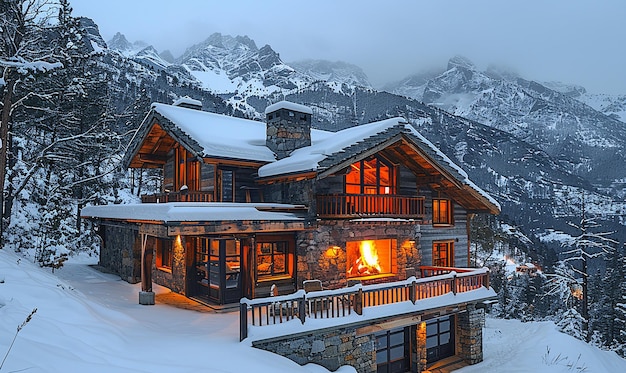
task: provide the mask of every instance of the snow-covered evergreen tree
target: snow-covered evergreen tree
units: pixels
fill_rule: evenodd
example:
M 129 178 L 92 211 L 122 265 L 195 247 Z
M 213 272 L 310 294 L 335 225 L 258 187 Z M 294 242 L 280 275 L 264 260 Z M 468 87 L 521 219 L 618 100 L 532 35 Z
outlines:
M 53 0 L 16 0 L 0 2 L 0 67 L 2 74 L 0 81 L 0 104 L 2 108 L 2 113 L 0 117 L 0 210 L 2 218 L 0 222 L 0 248 L 4 237 L 4 228 L 9 221 L 12 208 L 10 201 L 5 200 L 5 196 L 13 196 L 12 175 L 10 171 L 15 165 L 17 154 L 12 150 L 14 119 L 15 109 L 23 106 L 26 99 L 38 98 L 44 101 L 47 96 L 36 90 L 23 89 L 24 85 L 40 78 L 50 71 L 62 67 L 62 63 L 51 52 L 46 39 L 54 25 L 53 19 L 57 3 Z

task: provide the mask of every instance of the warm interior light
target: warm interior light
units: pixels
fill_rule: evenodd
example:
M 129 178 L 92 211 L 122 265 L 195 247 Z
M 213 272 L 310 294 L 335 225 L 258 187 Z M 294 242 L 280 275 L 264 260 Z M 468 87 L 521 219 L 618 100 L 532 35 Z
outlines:
M 328 258 L 337 258 L 339 255 L 340 247 L 338 246 L 331 246 L 326 250 L 324 255 Z
M 391 255 L 392 240 L 366 240 L 362 241 L 357 241 L 347 242 L 346 248 L 347 258 L 347 273 L 348 277 L 357 277 L 377 275 L 391 272 L 391 265 L 390 261 Z

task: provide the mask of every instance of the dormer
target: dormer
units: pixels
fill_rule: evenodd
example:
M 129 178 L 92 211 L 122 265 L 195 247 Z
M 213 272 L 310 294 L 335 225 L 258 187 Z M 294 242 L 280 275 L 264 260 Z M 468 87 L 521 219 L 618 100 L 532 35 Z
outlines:
M 286 157 L 294 150 L 311 145 L 311 124 L 312 110 L 306 106 L 286 101 L 281 101 L 267 107 L 265 111 L 266 119 L 266 145 L 270 150 L 276 154 L 277 161 Z

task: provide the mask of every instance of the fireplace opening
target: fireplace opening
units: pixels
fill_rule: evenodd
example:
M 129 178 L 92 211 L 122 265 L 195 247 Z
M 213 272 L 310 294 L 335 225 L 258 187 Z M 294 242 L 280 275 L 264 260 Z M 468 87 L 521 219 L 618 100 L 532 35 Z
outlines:
M 392 274 L 391 257 L 392 259 L 392 248 L 395 240 L 389 239 L 384 239 L 380 240 L 350 241 L 346 243 L 347 265 L 347 278 L 364 277 Z

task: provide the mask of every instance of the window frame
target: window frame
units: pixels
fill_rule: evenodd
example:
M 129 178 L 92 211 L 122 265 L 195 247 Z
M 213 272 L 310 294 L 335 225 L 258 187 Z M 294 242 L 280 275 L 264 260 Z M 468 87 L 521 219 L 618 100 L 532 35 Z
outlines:
M 454 204 L 452 200 L 448 198 L 432 198 L 432 226 L 454 226 Z M 441 211 L 441 206 L 444 201 L 447 206 L 447 211 L 445 211 L 445 215 L 444 217 Z
M 344 177 L 344 194 L 384 194 L 395 195 L 397 188 L 397 167 L 390 161 L 379 155 L 374 155 L 354 162 L 349 166 L 350 170 Z M 365 184 L 365 173 L 361 171 L 365 168 L 365 164 L 371 161 L 375 161 L 376 165 L 376 184 Z M 389 185 L 381 184 L 381 168 L 383 168 L 386 167 L 389 171 Z M 348 182 L 348 176 L 352 171 L 353 168 L 359 170 L 358 173 L 359 183 Z M 350 187 L 354 188 L 358 187 L 360 193 L 349 192 Z M 382 192 L 384 188 L 388 188 L 389 192 Z M 370 189 L 377 193 L 369 193 Z
M 166 271 L 171 272 L 173 264 L 173 254 L 174 240 L 170 239 L 159 238 L 156 242 L 156 255 L 155 264 L 158 269 Z
M 455 252 L 454 247 L 454 240 L 443 240 L 439 241 L 433 241 L 432 246 L 432 265 L 438 267 L 454 267 L 454 256 Z M 440 254 L 442 252 L 446 252 L 446 257 L 442 258 Z M 441 263 L 444 259 L 446 263 Z
M 255 245 L 256 266 L 255 270 L 257 279 L 261 281 L 273 278 L 291 276 L 292 266 L 290 262 L 294 254 L 292 251 L 289 240 L 283 239 L 278 240 L 257 241 Z M 258 268 L 262 257 L 269 258 L 269 267 L 267 272 L 260 272 Z M 280 271 L 276 271 L 276 266 L 275 264 L 277 259 L 282 259 L 283 263 L 283 269 Z M 263 264 L 268 263 L 266 260 Z M 268 252 L 264 252 L 267 248 Z

